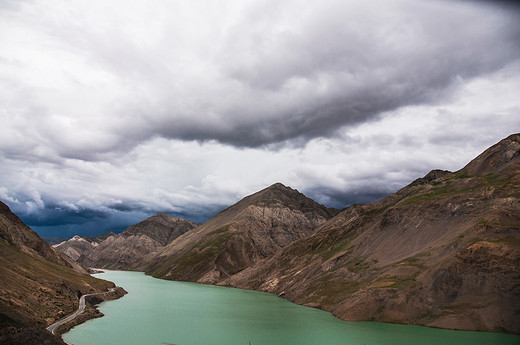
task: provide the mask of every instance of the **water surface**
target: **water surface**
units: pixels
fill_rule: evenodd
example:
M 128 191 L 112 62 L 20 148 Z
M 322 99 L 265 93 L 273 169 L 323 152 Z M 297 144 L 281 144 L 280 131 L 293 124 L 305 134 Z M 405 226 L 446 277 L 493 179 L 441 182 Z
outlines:
M 166 344 L 189 345 L 241 345 L 301 345 L 434 345 L 443 344 L 470 345 L 481 344 L 485 345 L 520 344 L 520 336 L 494 333 L 452 331 L 417 326 L 384 324 L 372 322 L 348 322 L 342 321 L 323 311 L 294 304 L 276 296 L 260 292 L 156 279 L 138 272 L 108 271 L 98 276 L 125 288 L 130 293 L 119 300 L 103 302 L 99 308 L 105 317 L 90 320 L 62 336 L 71 345 L 156 345 Z

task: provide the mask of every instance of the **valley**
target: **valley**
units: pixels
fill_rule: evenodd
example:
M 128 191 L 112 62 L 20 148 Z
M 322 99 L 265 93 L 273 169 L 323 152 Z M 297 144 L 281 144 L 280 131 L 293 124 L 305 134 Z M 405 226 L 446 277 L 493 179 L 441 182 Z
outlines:
M 46 326 L 75 311 L 80 295 L 95 294 L 114 288 L 114 284 L 88 275 L 85 267 L 142 271 L 156 278 L 216 285 L 268 292 L 299 304 L 325 310 L 345 321 L 375 321 L 388 323 L 421 325 L 438 328 L 520 334 L 520 232 L 520 134 L 514 134 L 494 145 L 456 172 L 434 170 L 381 200 L 364 205 L 356 204 L 339 211 L 315 202 L 296 190 L 278 183 L 246 197 L 201 225 L 160 213 L 128 228 L 120 234 L 109 233 L 94 237 L 77 236 L 50 247 L 2 203 L 0 211 L 0 268 L 3 278 L 0 284 L 0 310 L 3 316 L 0 339 L 48 338 L 57 344 L 62 342 L 45 331 Z M 100 315 L 90 306 L 90 311 L 75 322 Z M 122 297 L 123 291 L 109 298 Z

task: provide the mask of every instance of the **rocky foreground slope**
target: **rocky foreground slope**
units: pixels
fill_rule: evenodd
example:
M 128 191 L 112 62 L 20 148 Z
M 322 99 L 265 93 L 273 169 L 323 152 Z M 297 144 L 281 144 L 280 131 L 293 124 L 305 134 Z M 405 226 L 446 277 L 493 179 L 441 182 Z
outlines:
M 163 248 L 175 239 L 198 225 L 189 221 L 177 218 L 161 213 L 157 215 L 150 217 L 140 223 L 130 226 L 120 234 L 110 236 L 98 244 L 91 245 L 89 249 L 83 250 L 76 260 L 86 267 L 91 267 L 111 269 L 131 269 L 140 262 L 145 255 L 155 252 Z M 85 239 L 75 240 L 73 239 L 66 242 L 69 246 L 73 245 L 76 250 L 83 245 L 87 245 Z M 67 247 L 65 245 L 57 248 L 67 253 Z
M 75 311 L 78 305 L 78 297 L 82 294 L 105 291 L 115 284 L 89 276 L 84 269 L 64 255 L 53 249 L 15 215 L 10 210 L 4 203 L 0 202 L 0 344 L 64 344 L 60 338 L 49 333 L 45 328 L 56 320 Z
M 520 134 L 515 134 L 503 140 L 487 150 L 458 172 L 433 171 L 397 192 L 377 202 L 365 205 L 352 205 L 324 224 L 310 236 L 290 244 L 257 264 L 230 277 L 220 284 L 231 286 L 265 291 L 282 295 L 296 303 L 322 308 L 345 320 L 373 320 L 385 322 L 408 323 L 447 328 L 520 333 Z M 175 264 L 170 264 L 171 272 L 163 271 L 163 276 L 184 277 L 184 267 Z
M 310 235 L 321 225 L 338 212 L 333 209 L 329 209 L 304 196 L 296 190 L 278 183 L 247 197 L 223 211 L 202 225 L 178 238 L 154 255 L 147 257 L 141 268 L 156 277 L 175 280 L 195 281 L 205 283 L 216 283 L 250 266 L 295 241 Z

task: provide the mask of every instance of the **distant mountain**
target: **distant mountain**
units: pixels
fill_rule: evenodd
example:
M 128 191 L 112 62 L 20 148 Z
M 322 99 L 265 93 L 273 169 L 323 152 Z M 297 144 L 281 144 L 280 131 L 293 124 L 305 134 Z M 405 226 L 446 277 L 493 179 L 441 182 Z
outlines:
M 61 252 L 65 254 L 74 261 L 77 261 L 81 255 L 91 251 L 96 247 L 104 240 L 111 236 L 115 236 L 116 234 L 112 232 L 108 232 L 94 237 L 92 236 L 79 236 L 77 235 L 72 238 L 57 244 L 54 244 L 52 247 Z
M 223 285 L 260 290 L 282 295 L 296 303 L 322 308 L 345 320 L 372 320 L 386 322 L 419 324 L 435 327 L 520 333 L 520 134 L 514 134 L 491 147 L 458 172 L 434 171 L 380 201 L 365 205 L 353 205 L 325 223 L 313 235 L 292 243 L 266 259 L 224 281 Z M 178 277 L 184 268 L 171 264 L 173 277 Z
M 54 321 L 76 310 L 78 303 L 78 296 L 85 293 L 105 291 L 109 287 L 114 287 L 113 283 L 102 280 L 89 276 L 82 267 L 75 263 L 66 256 L 53 249 L 15 215 L 4 203 L 0 202 L 0 344 L 65 344 L 59 337 L 51 335 L 45 328 Z
M 223 211 L 202 225 L 178 238 L 154 255 L 148 256 L 140 268 L 157 277 L 175 280 L 196 281 L 206 283 L 216 283 L 250 266 L 296 240 L 309 236 L 314 230 L 336 214 L 337 210 L 326 208 L 293 189 L 278 183 L 247 197 Z
M 96 236 L 81 236 L 81 237 L 89 242 L 94 245 L 100 243 L 106 239 L 111 236 L 115 236 L 116 235 L 115 233 L 110 231 Z
M 76 261 L 84 253 L 93 249 L 95 245 L 99 245 L 96 242 L 92 243 L 81 237 L 77 235 L 72 238 L 63 242 L 53 245 L 52 247 L 61 252 L 65 254 L 73 260 Z
M 66 245 L 57 248 L 65 252 L 70 251 L 72 247 L 76 252 L 80 252 L 79 248 L 84 248 L 80 255 L 75 259 L 86 267 L 91 267 L 113 269 L 131 269 L 138 264 L 145 255 L 156 252 L 181 235 L 197 226 L 198 224 L 161 213 L 157 215 L 150 217 L 140 223 L 130 226 L 120 234 L 109 236 L 98 244 L 97 241 L 89 242 L 85 239 L 69 240 Z

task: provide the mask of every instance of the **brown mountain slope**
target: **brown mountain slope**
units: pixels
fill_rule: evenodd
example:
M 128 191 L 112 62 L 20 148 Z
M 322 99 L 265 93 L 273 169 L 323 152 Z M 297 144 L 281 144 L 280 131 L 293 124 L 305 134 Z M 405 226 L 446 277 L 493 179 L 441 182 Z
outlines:
M 66 256 L 53 249 L 42 239 L 19 219 L 4 203 L 0 202 L 0 239 L 4 240 L 6 243 L 24 253 L 36 255 L 40 256 L 53 263 L 66 266 L 82 273 L 87 273 L 85 269 L 71 260 Z
M 157 215 L 150 217 L 140 223 L 130 226 L 120 234 L 109 237 L 98 245 L 92 246 L 90 250 L 85 251 L 77 260 L 86 267 L 91 267 L 113 269 L 130 269 L 139 263 L 145 255 L 158 251 L 179 236 L 199 225 L 189 221 L 177 218 L 161 213 Z
M 397 192 L 375 203 L 351 206 L 323 225 L 312 236 L 293 243 L 265 260 L 225 281 L 224 285 L 265 291 L 280 294 L 297 303 L 323 308 L 346 320 L 375 320 L 385 322 L 410 323 L 446 328 L 520 333 L 520 136 L 516 133 L 487 150 L 458 172 L 434 171 Z
M 179 237 L 156 255 L 147 259 L 146 270 L 154 276 L 174 280 L 196 281 L 206 283 L 215 283 L 248 267 L 294 241 L 310 235 L 315 229 L 333 216 L 336 211 L 328 209 L 306 197 L 297 191 L 278 183 L 247 197 L 220 213 L 199 227 Z
M 72 269 L 84 270 L 63 255 L 53 249 L 15 215 L 10 210 L 4 203 L 0 202 L 0 344 L 63 344 L 60 338 L 53 336 L 45 330 L 46 326 L 58 319 L 74 311 L 78 304 L 78 296 L 85 293 L 105 291 L 108 287 L 114 287 L 113 283 L 98 279 Z

